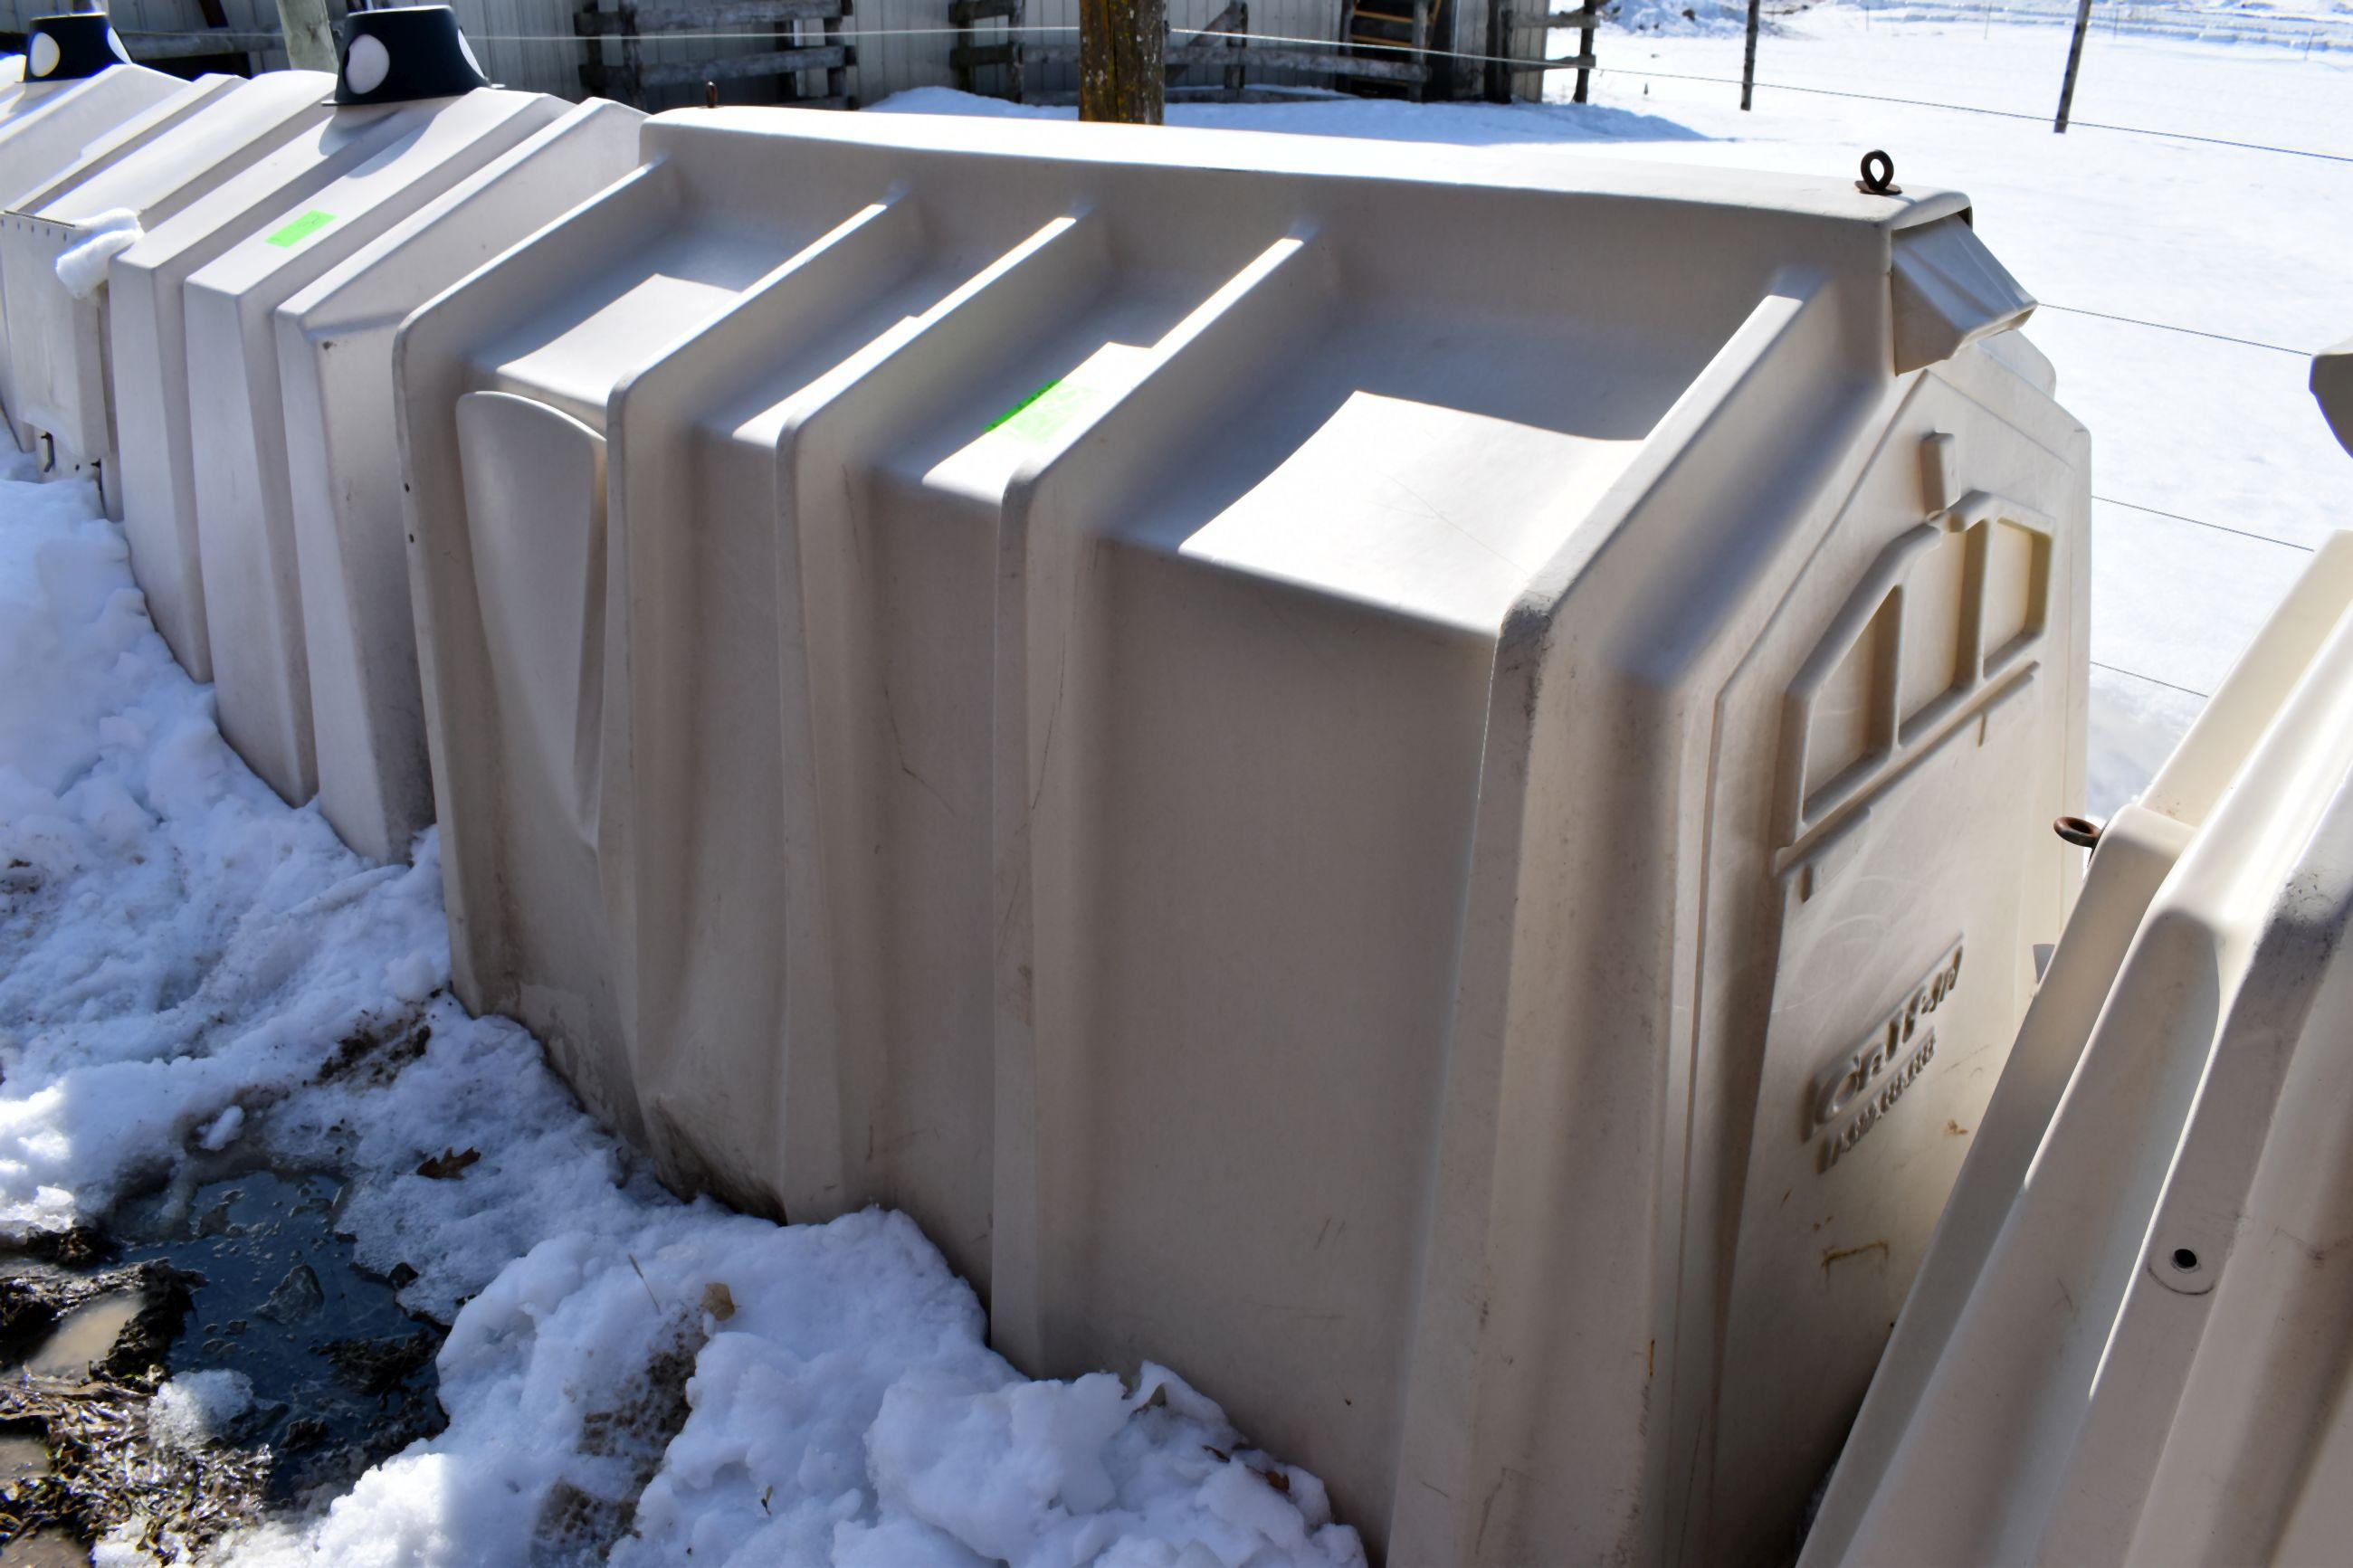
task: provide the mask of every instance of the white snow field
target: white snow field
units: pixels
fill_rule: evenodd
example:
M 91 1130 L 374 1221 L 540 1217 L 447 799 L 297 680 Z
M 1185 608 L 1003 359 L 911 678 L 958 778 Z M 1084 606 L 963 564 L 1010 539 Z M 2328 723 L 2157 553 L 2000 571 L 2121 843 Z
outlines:
M 469 1017 L 450 999 L 434 836 L 406 866 L 371 866 L 341 848 L 315 809 L 289 810 L 224 747 L 207 691 L 174 666 L 130 580 L 122 541 L 81 482 L 40 483 L 19 458 L 0 468 L 0 1224 L 16 1231 L 68 1225 L 206 1152 L 332 1167 L 348 1181 L 341 1222 L 369 1268 L 417 1269 L 402 1300 L 454 1324 L 438 1366 L 448 1431 L 375 1468 L 322 1517 L 271 1524 L 210 1554 L 233 1564 L 494 1565 L 544 1559 L 563 1520 L 617 1520 L 617 1564 L 1010 1564 L 1217 1568 L 1362 1561 L 1313 1478 L 1259 1453 L 1177 1379 L 1148 1365 L 1060 1384 L 1027 1382 L 985 1347 L 978 1304 L 906 1218 L 875 1211 L 819 1226 L 781 1226 L 669 1197 L 578 1110 L 516 1026 Z M 2312 157 L 2091 129 L 2050 134 L 2066 32 L 1944 5 L 1940 18 L 1837 7 L 1778 17 L 1761 46 L 1757 111 L 1710 77 L 1737 77 L 1740 39 L 1717 21 L 1659 34 L 1605 33 L 1592 106 L 1427 106 L 1356 100 L 1179 108 L 1176 119 L 1314 132 L 1544 146 L 1543 154 L 1685 160 L 1844 174 L 1867 147 L 1890 150 L 1901 181 L 1969 190 L 1982 233 L 2045 306 L 2030 328 L 2095 440 L 2094 810 L 2136 790 L 2328 528 L 2353 520 L 2353 471 L 2309 402 L 2303 355 L 2353 331 L 2353 54 L 2332 19 L 2240 7 L 2253 30 L 2310 26 L 2312 46 L 2179 41 L 2150 33 L 2229 29 L 2226 8 L 2144 7 L 2087 48 L 2076 116 L 2341 155 Z M 1774 82 L 2012 110 L 2031 120 L 1801 93 Z M 1004 111 L 950 93 L 919 93 L 891 108 Z M 480 1152 L 454 1181 L 417 1173 L 435 1154 Z M 196 1383 L 160 1418 L 200 1426 Z M 100 1562 L 144 1560 L 118 1542 Z

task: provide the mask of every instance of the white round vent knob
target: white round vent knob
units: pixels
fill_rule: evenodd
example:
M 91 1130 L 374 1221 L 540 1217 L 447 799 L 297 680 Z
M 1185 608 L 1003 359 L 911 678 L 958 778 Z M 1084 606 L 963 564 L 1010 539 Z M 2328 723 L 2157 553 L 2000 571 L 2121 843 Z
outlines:
M 375 37 L 364 35 L 353 42 L 347 53 L 344 68 L 344 80 L 348 90 L 356 95 L 366 95 L 381 85 L 389 74 L 391 64 L 389 53 L 385 45 Z

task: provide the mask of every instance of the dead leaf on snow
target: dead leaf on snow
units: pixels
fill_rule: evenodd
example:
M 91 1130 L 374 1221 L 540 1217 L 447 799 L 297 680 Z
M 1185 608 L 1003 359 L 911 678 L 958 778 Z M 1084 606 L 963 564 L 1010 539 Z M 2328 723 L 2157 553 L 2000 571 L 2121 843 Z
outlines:
M 433 1180 L 457 1180 L 464 1171 L 480 1161 L 480 1155 L 477 1149 L 470 1147 L 463 1151 L 445 1151 L 442 1154 L 427 1158 L 417 1168 L 417 1174 Z

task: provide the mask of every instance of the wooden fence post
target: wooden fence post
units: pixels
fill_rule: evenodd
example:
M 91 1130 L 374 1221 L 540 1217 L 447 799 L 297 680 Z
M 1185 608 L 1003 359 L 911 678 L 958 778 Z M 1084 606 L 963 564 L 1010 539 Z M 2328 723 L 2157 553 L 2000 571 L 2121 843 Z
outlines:
M 1577 58 L 1588 61 L 1593 58 L 1599 7 L 1604 0 L 1586 0 L 1580 11 L 1584 19 L 1578 30 Z M 1577 71 L 1573 98 L 1573 102 L 1585 103 L 1588 101 L 1590 67 L 1581 65 Z
M 1748 0 L 1746 27 L 1746 40 L 1740 107 L 1742 112 L 1749 111 L 1752 107 L 1757 47 L 1760 20 L 1761 0 Z
M 282 32 L 290 68 L 318 70 L 333 75 L 340 68 L 338 54 L 324 0 L 278 0 Z
M 1166 0 L 1081 0 L 1080 119 L 1158 125 L 1164 120 L 1166 33 Z
M 1413 63 L 1424 68 L 1425 76 L 1409 84 L 1408 96 L 1410 100 L 1419 102 L 1424 99 L 1427 72 L 1430 0 L 1411 0 L 1411 13 L 1410 34 Z
M 2054 132 L 2063 134 L 2067 129 L 2082 51 L 2088 26 L 2092 0 L 2079 0 L 2078 7 L 2063 82 L 2062 92 L 2054 122 Z
M 1506 62 L 1512 52 L 1510 34 L 1511 16 L 1500 0 L 1490 0 L 1487 10 L 1485 84 L 1487 100 L 1499 103 L 1510 102 L 1510 83 Z

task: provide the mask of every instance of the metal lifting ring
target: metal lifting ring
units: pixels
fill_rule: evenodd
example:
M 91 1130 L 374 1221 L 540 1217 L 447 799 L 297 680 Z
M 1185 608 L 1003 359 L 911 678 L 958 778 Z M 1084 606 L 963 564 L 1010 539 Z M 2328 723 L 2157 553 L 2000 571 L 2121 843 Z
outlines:
M 2069 844 L 2088 849 L 2095 848 L 2103 830 L 2103 825 L 2080 816 L 2061 816 L 2053 820 L 2053 830 L 2059 837 Z
M 1894 169 L 1892 158 L 1885 151 L 1874 149 L 1865 153 L 1862 159 L 1860 170 L 1862 177 L 1857 183 L 1857 188 L 1868 194 L 1886 195 L 1901 195 L 1901 188 L 1894 184 Z

